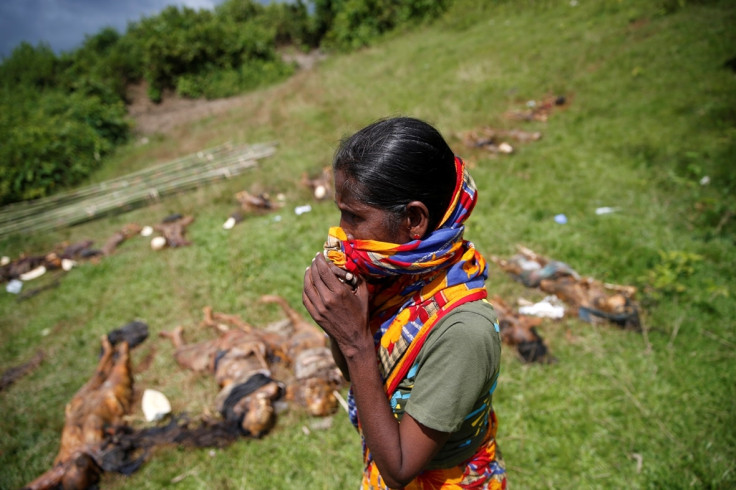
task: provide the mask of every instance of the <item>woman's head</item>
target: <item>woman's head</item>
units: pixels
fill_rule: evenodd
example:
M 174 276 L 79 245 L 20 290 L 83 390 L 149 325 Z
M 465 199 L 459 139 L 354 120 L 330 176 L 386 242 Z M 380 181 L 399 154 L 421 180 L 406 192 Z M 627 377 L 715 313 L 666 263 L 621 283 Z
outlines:
M 453 153 L 439 132 L 432 126 L 422 121 L 405 116 L 377 121 L 342 141 L 336 152 L 333 164 L 335 173 L 338 205 L 343 212 L 342 227 L 346 216 L 340 200 L 347 200 L 358 207 L 383 211 L 388 234 L 405 236 L 410 224 L 417 219 L 416 213 L 425 214 L 426 222 L 422 235 L 432 231 L 438 226 L 450 203 L 456 182 L 456 173 Z M 365 237 L 387 241 L 383 236 Z

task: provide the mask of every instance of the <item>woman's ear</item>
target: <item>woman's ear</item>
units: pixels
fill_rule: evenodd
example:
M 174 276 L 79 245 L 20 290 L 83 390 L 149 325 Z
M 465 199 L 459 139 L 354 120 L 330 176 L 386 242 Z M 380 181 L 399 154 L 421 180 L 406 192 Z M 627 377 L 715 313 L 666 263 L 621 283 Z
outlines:
M 429 231 L 429 212 L 427 207 L 421 201 L 412 201 L 406 205 L 406 222 L 408 234 L 411 240 L 422 239 Z

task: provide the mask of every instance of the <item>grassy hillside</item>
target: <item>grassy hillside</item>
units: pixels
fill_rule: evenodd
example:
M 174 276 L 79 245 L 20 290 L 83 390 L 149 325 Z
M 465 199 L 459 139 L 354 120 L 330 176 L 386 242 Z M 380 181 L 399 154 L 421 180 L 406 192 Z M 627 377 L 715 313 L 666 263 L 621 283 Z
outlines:
M 639 334 L 571 319 L 543 324 L 540 330 L 559 362 L 551 365 L 524 365 L 506 348 L 494 403 L 500 420 L 499 440 L 514 488 L 730 488 L 736 485 L 736 313 L 735 244 L 736 74 L 723 63 L 736 56 L 736 9 L 730 1 L 614 0 L 610 1 L 459 2 L 432 26 L 401 33 L 358 53 L 330 57 L 312 71 L 299 73 L 283 84 L 234 99 L 230 110 L 122 150 L 95 178 L 100 180 L 221 143 L 279 141 L 278 152 L 252 172 L 116 216 L 57 231 L 4 239 L 1 254 L 43 253 L 62 240 L 93 239 L 100 244 L 126 223 L 155 224 L 171 212 L 196 215 L 188 231 L 192 246 L 153 253 L 144 238 L 132 238 L 99 264 L 86 263 L 65 275 L 59 286 L 21 302 L 12 294 L 0 293 L 0 370 L 27 362 L 39 348 L 47 354 L 42 366 L 0 394 L 0 488 L 17 488 L 49 468 L 57 451 L 65 404 L 93 372 L 101 334 L 137 318 L 148 323 L 153 334 L 134 354 L 134 364 L 152 355 L 152 365 L 136 376 L 136 387 L 163 390 L 177 412 L 198 414 L 211 409 L 216 390 L 214 380 L 182 371 L 157 333 L 182 324 L 192 341 L 209 337 L 197 327 L 206 304 L 260 326 L 280 317 L 275 307 L 255 303 L 260 294 L 279 293 L 300 309 L 302 273 L 338 216 L 332 202 L 315 203 L 299 182 L 302 172 L 315 173 L 328 163 L 339 138 L 380 117 L 404 113 L 433 122 L 472 166 L 481 197 L 466 234 L 484 254 L 508 257 L 518 243 L 567 263 L 583 275 L 638 287 L 646 330 Z M 360 443 L 345 417 L 337 413 L 329 430 L 302 430 L 314 421 L 294 411 L 282 415 L 274 431 L 261 440 L 244 440 L 222 450 L 161 449 L 133 477 L 106 475 L 102 488 L 159 488 L 176 482 L 177 488 L 355 488 L 360 472 Z M 464 132 L 484 126 L 541 131 L 542 140 L 517 146 L 515 154 L 499 156 L 463 145 Z M 251 217 L 229 232 L 220 226 L 235 207 L 235 191 L 285 193 L 287 206 L 277 214 Z M 520 121 L 507 116 L 549 96 L 565 95 L 568 104 L 552 111 L 547 121 Z M 541 299 L 490 265 L 489 291 L 514 303 L 518 297 Z M 313 211 L 297 217 L 292 208 L 311 202 Z M 596 207 L 615 206 L 615 214 L 596 215 Z M 554 215 L 565 213 L 567 225 L 556 224 Z M 131 423 L 144 424 L 139 408 Z

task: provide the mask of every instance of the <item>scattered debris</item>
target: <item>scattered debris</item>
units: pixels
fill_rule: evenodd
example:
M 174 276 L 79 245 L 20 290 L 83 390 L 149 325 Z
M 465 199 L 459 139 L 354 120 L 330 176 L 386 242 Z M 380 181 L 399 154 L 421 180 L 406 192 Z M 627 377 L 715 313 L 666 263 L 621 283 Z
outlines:
M 80 388 L 65 408 L 65 423 L 62 432 L 59 451 L 53 463 L 53 467 L 25 487 L 29 489 L 42 489 L 60 486 L 64 488 L 88 488 L 96 485 L 105 466 L 103 455 L 105 446 L 110 441 L 115 428 L 124 426 L 124 416 L 130 412 L 133 394 L 133 379 L 130 363 L 130 346 L 125 340 L 113 345 L 108 336 L 103 334 L 101 342 L 103 352 L 94 374 L 86 384 Z
M 514 147 L 507 140 L 513 140 L 519 143 L 525 143 L 537 141 L 542 137 L 541 132 L 530 132 L 517 129 L 512 129 L 506 130 L 487 127 L 469 131 L 462 135 L 462 139 L 465 146 L 472 148 L 481 148 L 493 153 L 511 154 L 515 151 Z
M 322 417 L 330 415 L 336 411 L 338 403 L 335 392 L 343 385 L 344 381 L 327 346 L 324 334 L 292 309 L 282 297 L 268 295 L 261 298 L 262 302 L 279 304 L 287 316 L 286 322 L 280 322 L 279 331 L 255 328 L 236 315 L 214 312 L 211 307 L 204 307 L 202 325 L 214 329 L 218 334 L 217 338 L 188 345 L 184 340 L 182 326 L 159 334 L 171 340 L 175 348 L 174 356 L 177 363 L 184 368 L 213 375 L 220 389 L 215 399 L 215 408 L 224 420 L 220 428 L 231 427 L 236 436 L 262 437 L 275 425 L 277 413 L 276 404 L 282 397 L 304 408 L 310 415 Z
M 84 240 L 71 244 L 64 242 L 54 247 L 52 251 L 42 255 L 29 255 L 23 254 L 15 260 L 8 259 L 0 268 L 0 282 L 16 280 L 27 281 L 37 279 L 49 271 L 62 270 L 67 273 L 81 261 L 90 260 L 96 260 L 101 257 L 112 255 L 119 245 L 129 238 L 139 233 L 141 229 L 140 225 L 133 223 L 125 225 L 120 231 L 114 233 L 106 242 L 102 249 L 96 249 L 91 246 L 95 243 L 91 240 Z M 11 286 L 9 292 L 15 291 L 18 286 Z
M 166 247 L 167 243 L 166 238 L 162 236 L 157 236 L 153 238 L 152 239 L 150 243 L 151 248 L 156 251 L 161 250 Z
M 55 288 L 59 286 L 61 282 L 61 278 L 57 275 L 55 278 L 46 284 L 45 285 L 30 289 L 18 294 L 17 301 L 20 302 L 35 296 L 39 294 L 44 291 Z
M 292 368 L 293 377 L 287 381 L 287 389 L 286 398 L 304 407 L 311 416 L 329 416 L 337 410 L 338 400 L 335 393 L 344 384 L 344 380 L 327 345 L 326 337 L 323 332 L 293 309 L 283 297 L 272 295 L 265 295 L 261 297 L 261 302 L 279 304 L 289 321 L 289 329 L 284 336 L 279 349 L 286 352 L 288 364 Z
M 140 234 L 142 227 L 134 222 L 126 225 L 120 230 L 112 235 L 105 243 L 101 249 L 102 254 L 109 257 L 122 243 L 133 236 Z
M 643 465 L 643 456 L 639 453 L 631 453 L 631 457 L 636 463 L 636 473 L 640 475 Z
M 45 355 L 42 350 L 38 350 L 34 356 L 28 361 L 18 366 L 7 369 L 0 378 L 0 391 L 2 391 L 10 386 L 19 379 L 36 369 L 44 359 Z
M 634 299 L 636 288 L 632 286 L 626 286 L 604 283 L 589 277 L 582 277 L 567 264 L 540 256 L 527 248 L 518 246 L 519 253 L 507 261 L 494 256 L 490 259 L 526 287 L 538 288 L 547 293 L 555 295 L 569 306 L 568 312 L 589 323 L 613 323 L 623 328 L 641 331 L 638 307 Z
M 325 166 L 322 170 L 320 174 L 314 177 L 310 177 L 306 172 L 302 174 L 301 182 L 302 186 L 306 187 L 311 189 L 316 200 L 320 201 L 332 197 L 332 185 L 333 179 L 332 168 L 329 166 Z
M 47 270 L 45 265 L 41 265 L 29 271 L 19 275 L 19 279 L 23 281 L 29 281 L 40 277 L 45 274 Z
M 159 391 L 151 389 L 146 389 L 143 394 L 141 402 L 141 405 L 146 421 L 150 422 L 159 420 L 171 413 L 171 404 L 165 395 Z
M 266 356 L 271 355 L 265 343 L 255 333 L 237 328 L 231 329 L 221 324 L 221 328 L 217 328 L 219 336 L 215 339 L 192 344 L 187 344 L 184 340 L 182 326 L 177 326 L 174 330 L 160 333 L 160 335 L 169 338 L 175 347 L 174 358 L 181 367 L 199 372 L 212 374 L 221 390 L 214 400 L 217 410 L 225 420 L 238 423 L 242 435 L 260 437 L 266 434 L 275 424 L 275 414 L 272 402 L 282 396 L 283 388 L 276 380 L 272 379 Z
M 515 347 L 518 355 L 525 362 L 532 362 L 547 363 L 556 362 L 555 358 L 551 356 L 546 345 L 536 329 L 544 320 L 539 317 L 534 317 L 517 313 L 500 297 L 496 295 L 488 301 L 493 305 L 498 317 L 502 342 L 507 345 Z
M 12 294 L 16 294 L 20 293 L 23 287 L 23 283 L 21 280 L 17 279 L 11 279 L 6 285 L 6 291 Z
M 565 309 L 560 300 L 555 296 L 547 296 L 541 301 L 531 304 L 520 305 L 518 309 L 520 314 L 540 317 L 545 318 L 559 319 L 564 317 Z
M 308 205 L 302 205 L 295 207 L 295 214 L 297 215 L 301 215 L 306 213 L 311 212 L 312 208 L 311 205 L 307 204 Z
M 126 342 L 131 349 L 136 347 L 146 340 L 149 334 L 148 325 L 144 322 L 138 320 L 134 320 L 126 324 L 119 328 L 113 330 L 108 333 L 107 337 L 111 345 L 116 345 L 122 342 Z
M 233 228 L 237 224 L 243 221 L 247 213 L 259 213 L 271 211 L 279 209 L 284 205 L 280 202 L 273 202 L 268 193 L 261 193 L 257 195 L 253 195 L 244 190 L 239 192 L 235 196 L 236 200 L 240 203 L 240 208 L 231 214 L 222 227 L 228 230 Z
M 527 121 L 533 121 L 546 122 L 553 111 L 563 109 L 570 105 L 570 97 L 563 95 L 549 95 L 540 100 L 530 100 L 526 102 L 526 109 L 522 110 L 513 110 L 506 113 L 506 117 L 511 119 Z
M 160 232 L 165 240 L 162 247 L 162 242 L 158 239 L 155 246 L 152 240 L 151 246 L 155 250 L 159 250 L 165 246 L 173 248 L 187 246 L 192 243 L 185 238 L 186 229 L 194 220 L 194 216 L 183 216 L 176 214 L 168 217 L 158 224 L 153 227 L 155 231 Z

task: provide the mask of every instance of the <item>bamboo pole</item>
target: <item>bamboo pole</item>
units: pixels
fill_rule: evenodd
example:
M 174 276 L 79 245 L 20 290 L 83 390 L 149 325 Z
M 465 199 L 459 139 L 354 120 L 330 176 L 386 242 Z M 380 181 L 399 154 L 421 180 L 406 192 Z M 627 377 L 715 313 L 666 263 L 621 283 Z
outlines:
M 137 183 L 152 180 L 156 180 L 158 175 L 171 175 L 176 172 L 187 172 L 203 163 L 212 162 L 216 164 L 222 159 L 233 154 L 239 154 L 247 157 L 244 152 L 252 153 L 254 157 L 264 152 L 270 152 L 275 143 L 266 143 L 253 145 L 234 147 L 230 144 L 224 145 L 182 157 L 178 159 L 141 170 L 97 184 L 92 185 L 68 192 L 32 201 L 12 204 L 0 209 L 0 223 L 11 221 L 19 217 L 31 215 L 66 203 L 73 202 L 97 195 L 103 195 L 118 189 L 124 189 Z
M 275 143 L 237 146 L 225 145 L 184 157 L 68 193 L 43 200 L 38 200 L 26 206 L 15 206 L 0 209 L 0 237 L 15 233 L 46 230 L 74 224 L 96 218 L 127 206 L 136 205 L 216 180 L 233 177 L 256 166 L 259 159 L 275 154 Z

